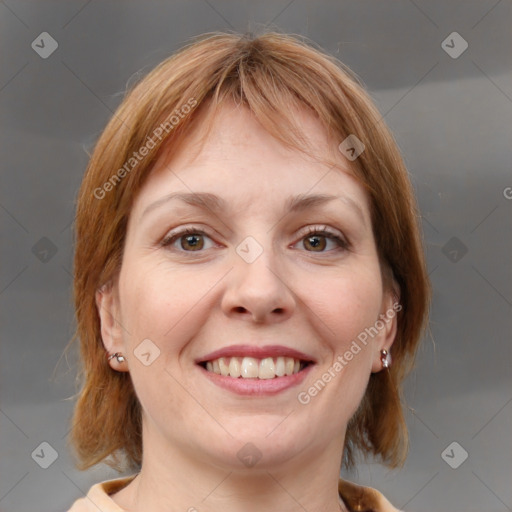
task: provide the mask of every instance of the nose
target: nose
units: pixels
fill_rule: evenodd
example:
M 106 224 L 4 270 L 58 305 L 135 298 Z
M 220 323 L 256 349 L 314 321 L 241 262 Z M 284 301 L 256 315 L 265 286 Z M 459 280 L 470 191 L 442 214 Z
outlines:
M 264 251 L 254 262 L 248 263 L 235 254 L 235 267 L 228 275 L 228 282 L 222 301 L 222 309 L 226 315 L 235 318 L 244 318 L 256 323 L 271 323 L 282 322 L 291 316 L 296 306 L 296 299 L 284 272 L 280 272 L 274 261 L 270 256 L 268 251 Z

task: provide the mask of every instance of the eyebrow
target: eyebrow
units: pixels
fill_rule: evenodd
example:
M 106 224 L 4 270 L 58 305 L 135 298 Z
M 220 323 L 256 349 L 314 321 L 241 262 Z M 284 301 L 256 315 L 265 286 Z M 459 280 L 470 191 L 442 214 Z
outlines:
M 195 193 L 182 193 L 169 194 L 148 205 L 142 214 L 141 219 L 150 212 L 173 200 L 178 200 L 203 210 L 207 210 L 216 213 L 224 212 L 228 209 L 226 201 L 222 198 L 214 194 L 201 192 Z M 302 195 L 292 196 L 286 201 L 284 211 L 287 213 L 297 213 L 311 208 L 320 206 L 336 200 L 341 201 L 351 207 L 358 215 L 364 224 L 366 223 L 362 208 L 354 200 L 347 196 L 339 196 L 323 194 L 314 194 L 310 195 Z

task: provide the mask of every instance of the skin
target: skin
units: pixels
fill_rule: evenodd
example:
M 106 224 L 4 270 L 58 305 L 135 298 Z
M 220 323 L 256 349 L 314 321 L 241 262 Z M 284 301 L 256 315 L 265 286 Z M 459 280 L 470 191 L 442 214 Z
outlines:
M 279 143 L 242 107 L 226 104 L 216 119 L 215 126 L 201 151 L 194 154 L 200 135 L 200 126 L 170 160 L 161 157 L 135 200 L 129 221 L 122 267 L 114 285 L 96 293 L 104 344 L 109 353 L 122 352 L 126 362 L 109 361 L 114 371 L 129 371 L 143 409 L 143 461 L 141 473 L 126 487 L 111 497 L 124 509 L 151 512 L 186 511 L 347 510 L 338 497 L 337 484 L 347 423 L 362 399 L 371 373 L 381 371 L 380 349 L 390 349 L 396 333 L 395 317 L 307 404 L 301 404 L 296 396 L 319 380 L 357 336 L 393 306 L 393 294 L 384 287 L 371 224 L 369 197 L 350 173 L 349 162 L 339 155 L 339 168 L 331 168 Z M 235 344 L 284 345 L 312 355 L 317 362 L 302 384 L 273 396 L 251 397 L 237 395 L 213 384 L 193 361 L 217 349 Z M 171 192 L 212 192 L 226 200 L 227 211 L 213 213 L 172 199 L 142 215 L 148 206 Z M 330 194 L 343 198 L 296 213 L 282 210 L 288 197 L 302 194 Z M 304 110 L 297 114 L 307 137 L 322 153 L 330 151 L 326 133 L 317 120 Z M 184 236 L 165 248 L 159 244 L 166 236 L 188 226 L 208 233 L 192 240 L 204 248 L 194 252 Z M 257 240 L 264 252 L 252 263 L 245 262 L 235 250 L 248 235 Z M 134 355 L 135 348 L 147 338 L 161 351 L 148 367 Z M 236 453 L 248 442 L 256 446 L 262 457 L 254 467 L 245 467 Z M 320 234 L 312 242 L 306 228 L 329 229 L 349 243 L 348 249 Z

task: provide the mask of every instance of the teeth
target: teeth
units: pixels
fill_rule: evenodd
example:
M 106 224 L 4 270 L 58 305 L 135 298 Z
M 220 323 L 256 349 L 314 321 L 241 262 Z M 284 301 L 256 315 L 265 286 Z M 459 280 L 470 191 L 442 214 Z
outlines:
M 240 361 L 237 357 L 232 357 L 229 363 L 229 375 L 232 377 L 239 377 L 241 376 L 241 372 Z
M 275 358 L 269 357 L 260 360 L 252 357 L 235 357 L 227 358 L 223 357 L 206 363 L 206 370 L 224 376 L 229 376 L 235 378 L 248 378 L 271 379 L 278 377 L 288 376 L 299 372 L 301 368 L 301 361 L 290 357 L 280 357 Z
M 230 369 L 229 368 L 229 361 L 226 362 L 225 358 L 219 358 L 219 366 L 221 375 L 226 376 L 230 375 L 229 374 Z
M 241 376 L 244 378 L 257 378 L 259 375 L 259 367 L 258 360 L 254 358 L 250 357 L 244 357 L 242 361 L 241 368 Z
M 292 375 L 294 370 L 294 359 L 292 358 L 287 358 L 289 357 L 285 358 L 285 374 L 288 375 Z
M 275 371 L 275 367 L 273 358 L 269 358 L 262 359 L 259 365 L 259 373 L 258 377 L 261 379 L 273 379 L 276 375 Z
M 281 377 L 285 375 L 285 360 L 283 357 L 279 357 L 276 359 L 275 372 L 276 376 Z

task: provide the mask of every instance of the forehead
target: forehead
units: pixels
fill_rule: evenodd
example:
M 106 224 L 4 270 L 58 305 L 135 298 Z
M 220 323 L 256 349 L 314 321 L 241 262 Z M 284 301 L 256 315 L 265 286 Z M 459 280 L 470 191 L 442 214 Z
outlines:
M 209 120 L 208 115 L 213 115 L 213 106 L 209 101 L 198 108 L 190 128 L 186 134 L 180 140 L 176 150 L 171 145 L 163 148 L 162 154 L 154 166 L 155 170 L 168 164 L 172 159 L 174 163 L 187 163 L 213 157 L 218 158 L 229 156 L 229 148 L 249 150 L 264 147 L 275 152 L 280 152 L 286 149 L 284 145 L 262 125 L 253 113 L 244 105 L 237 105 L 226 99 L 218 108 L 213 118 Z M 333 144 L 329 143 L 327 133 L 320 121 L 304 107 L 299 108 L 290 105 L 288 113 L 300 129 L 300 136 L 309 147 L 310 156 L 317 159 L 325 158 L 333 148 Z M 282 135 L 286 135 L 285 131 L 289 131 L 286 121 L 277 114 L 267 123 Z
M 220 108 L 206 137 L 206 124 L 201 122 L 205 112 L 200 112 L 192 128 L 174 152 L 162 152 L 136 199 L 133 209 L 142 210 L 149 203 L 169 192 L 194 192 L 205 191 L 247 204 L 262 204 L 271 200 L 282 201 L 283 197 L 308 193 L 339 193 L 356 199 L 366 208 L 368 200 L 364 191 L 354 177 L 349 163 L 339 152 L 336 156 L 338 165 L 334 168 L 323 161 L 327 157 L 332 157 L 333 142 L 329 141 L 327 132 L 319 121 L 305 109 L 295 111 L 294 116 L 309 146 L 315 151 L 311 155 L 286 146 L 267 131 L 247 108 L 228 103 Z

